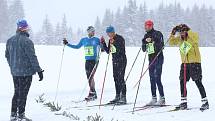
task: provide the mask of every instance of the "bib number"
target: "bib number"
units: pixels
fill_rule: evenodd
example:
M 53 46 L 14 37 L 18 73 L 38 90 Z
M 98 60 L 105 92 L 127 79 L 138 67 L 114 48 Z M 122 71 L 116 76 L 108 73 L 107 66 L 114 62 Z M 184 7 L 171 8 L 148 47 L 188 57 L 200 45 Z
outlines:
M 185 55 L 189 52 L 192 47 L 192 45 L 188 42 L 184 41 L 180 47 L 180 52 L 184 54 Z
M 110 49 L 111 54 L 112 53 L 116 53 L 116 48 L 112 43 L 110 46 L 111 51 Z
M 150 43 L 146 44 L 146 47 L 148 54 L 154 54 L 155 53 L 154 44 L 155 43 Z
M 84 48 L 85 50 L 85 56 L 94 56 L 94 51 L 93 46 L 88 46 Z

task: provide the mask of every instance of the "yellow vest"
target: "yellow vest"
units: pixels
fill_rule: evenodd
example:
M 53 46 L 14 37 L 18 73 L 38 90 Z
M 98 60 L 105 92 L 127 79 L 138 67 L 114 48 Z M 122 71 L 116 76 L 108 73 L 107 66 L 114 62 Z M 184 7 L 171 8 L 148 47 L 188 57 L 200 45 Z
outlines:
M 180 50 L 180 52 L 182 63 L 201 63 L 201 57 L 199 49 L 199 44 L 198 46 L 199 40 L 199 38 L 198 33 L 192 32 L 190 29 L 188 32 L 188 39 L 185 41 L 188 42 L 192 46 L 190 50 L 189 50 L 187 54 L 182 53 Z M 180 47 L 183 43 L 183 40 L 181 40 L 180 36 L 177 36 L 171 35 L 169 39 L 169 44 L 173 46 L 173 45 L 178 46 Z

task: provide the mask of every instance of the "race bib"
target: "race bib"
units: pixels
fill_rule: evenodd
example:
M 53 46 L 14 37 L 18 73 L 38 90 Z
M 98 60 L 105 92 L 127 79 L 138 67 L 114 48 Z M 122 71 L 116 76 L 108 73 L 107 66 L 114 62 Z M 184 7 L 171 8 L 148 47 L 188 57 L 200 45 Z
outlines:
M 185 56 L 187 54 L 192 47 L 192 45 L 188 42 L 184 41 L 180 47 L 181 54 L 182 52 Z
M 155 43 L 150 43 L 146 44 L 146 47 L 148 54 L 154 54 L 155 53 L 154 44 Z
M 84 48 L 85 50 L 85 56 L 94 56 L 94 51 L 93 46 L 88 46 Z
M 112 43 L 110 46 L 110 52 L 112 53 L 116 53 L 116 48 Z

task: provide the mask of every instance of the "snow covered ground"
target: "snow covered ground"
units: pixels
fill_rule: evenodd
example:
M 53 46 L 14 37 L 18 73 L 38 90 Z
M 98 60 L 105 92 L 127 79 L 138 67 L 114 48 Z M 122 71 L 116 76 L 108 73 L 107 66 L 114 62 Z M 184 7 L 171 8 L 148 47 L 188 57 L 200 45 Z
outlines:
M 90 105 L 99 104 L 99 100 L 92 102 L 74 103 L 73 101 L 81 100 L 87 95 L 88 87 L 85 89 L 87 82 L 86 75 L 85 77 L 84 63 L 83 50 L 74 50 L 69 48 L 65 48 L 64 58 L 57 102 L 62 105 L 62 109 L 59 113 L 66 111 L 71 113 L 79 117 L 81 121 L 86 120 L 87 116 L 93 115 L 94 117 L 97 114 L 103 116 L 105 121 L 111 121 L 112 119 L 122 121 L 141 121 L 139 120 L 153 121 L 213 121 L 215 112 L 215 90 L 214 86 L 215 84 L 213 72 L 215 59 L 213 53 L 215 48 L 206 48 L 201 48 L 203 75 L 203 80 L 207 93 L 210 105 L 210 109 L 204 112 L 198 110 L 171 112 L 164 112 L 166 111 L 172 108 L 172 107 L 159 108 L 135 112 L 135 115 L 127 112 L 132 110 L 133 105 L 120 106 L 116 106 L 114 110 L 112 110 L 112 106 L 102 107 L 94 107 L 90 108 L 85 106 Z M 36 103 L 35 99 L 44 92 L 46 101 L 54 101 L 61 57 L 63 46 L 36 46 L 36 51 L 41 67 L 45 70 L 44 75 L 44 81 L 40 82 L 35 74 L 28 98 L 26 111 L 27 115 L 35 121 L 69 121 L 69 118 L 61 116 L 57 116 L 46 107 L 41 104 Z M 180 103 L 179 78 L 178 80 L 179 75 L 180 59 L 178 48 L 165 48 L 164 53 L 165 59 L 162 78 L 167 104 L 171 104 L 175 105 Z M 13 84 L 8 65 L 4 56 L 5 44 L 0 44 L 0 121 L 8 121 L 10 115 L 11 99 L 13 95 Z M 136 88 L 133 88 L 139 78 L 144 55 L 142 51 L 127 82 L 127 99 L 129 103 L 133 103 L 135 98 Z M 137 106 L 142 106 L 148 102 L 151 98 L 149 79 L 148 73 L 143 77 L 137 102 Z M 112 65 L 111 59 L 108 68 L 107 78 L 102 102 L 105 103 L 114 98 L 114 84 L 112 76 Z M 188 88 L 188 103 L 189 107 L 199 107 L 201 103 L 200 95 L 194 82 L 190 81 L 187 86 Z M 97 72 L 95 76 L 97 93 L 100 98 L 100 95 L 102 84 L 105 66 L 108 54 L 102 53 L 100 63 Z M 126 48 L 128 61 L 126 73 L 126 77 L 139 48 Z M 75 106 L 82 107 L 80 108 L 71 108 Z M 83 90 L 84 90 L 84 94 L 82 95 Z

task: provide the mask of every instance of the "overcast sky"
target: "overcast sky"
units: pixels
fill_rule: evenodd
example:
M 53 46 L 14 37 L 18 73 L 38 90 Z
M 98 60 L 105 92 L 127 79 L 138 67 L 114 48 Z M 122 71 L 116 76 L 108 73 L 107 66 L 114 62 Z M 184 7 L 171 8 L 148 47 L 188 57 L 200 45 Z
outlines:
M 26 19 L 28 20 L 32 27 L 34 31 L 38 31 L 41 28 L 42 22 L 46 15 L 47 14 L 51 20 L 54 25 L 62 20 L 62 16 L 65 14 L 67 16 L 68 24 L 70 25 L 76 30 L 78 27 L 85 28 L 89 25 L 93 25 L 97 16 L 102 17 L 106 8 L 109 8 L 115 12 L 118 7 L 122 7 L 121 8 L 125 5 L 126 5 L 128 0 L 22 0 L 24 4 L 25 13 L 26 15 Z M 138 5 L 142 3 L 146 2 L 149 9 L 151 9 L 156 8 L 159 4 L 159 3 L 163 1 L 164 3 L 165 4 L 174 3 L 175 1 L 180 2 L 182 6 L 187 7 L 191 7 L 195 4 L 200 5 L 204 4 L 207 6 L 213 6 L 215 9 L 215 0 L 142 0 L 136 0 Z

